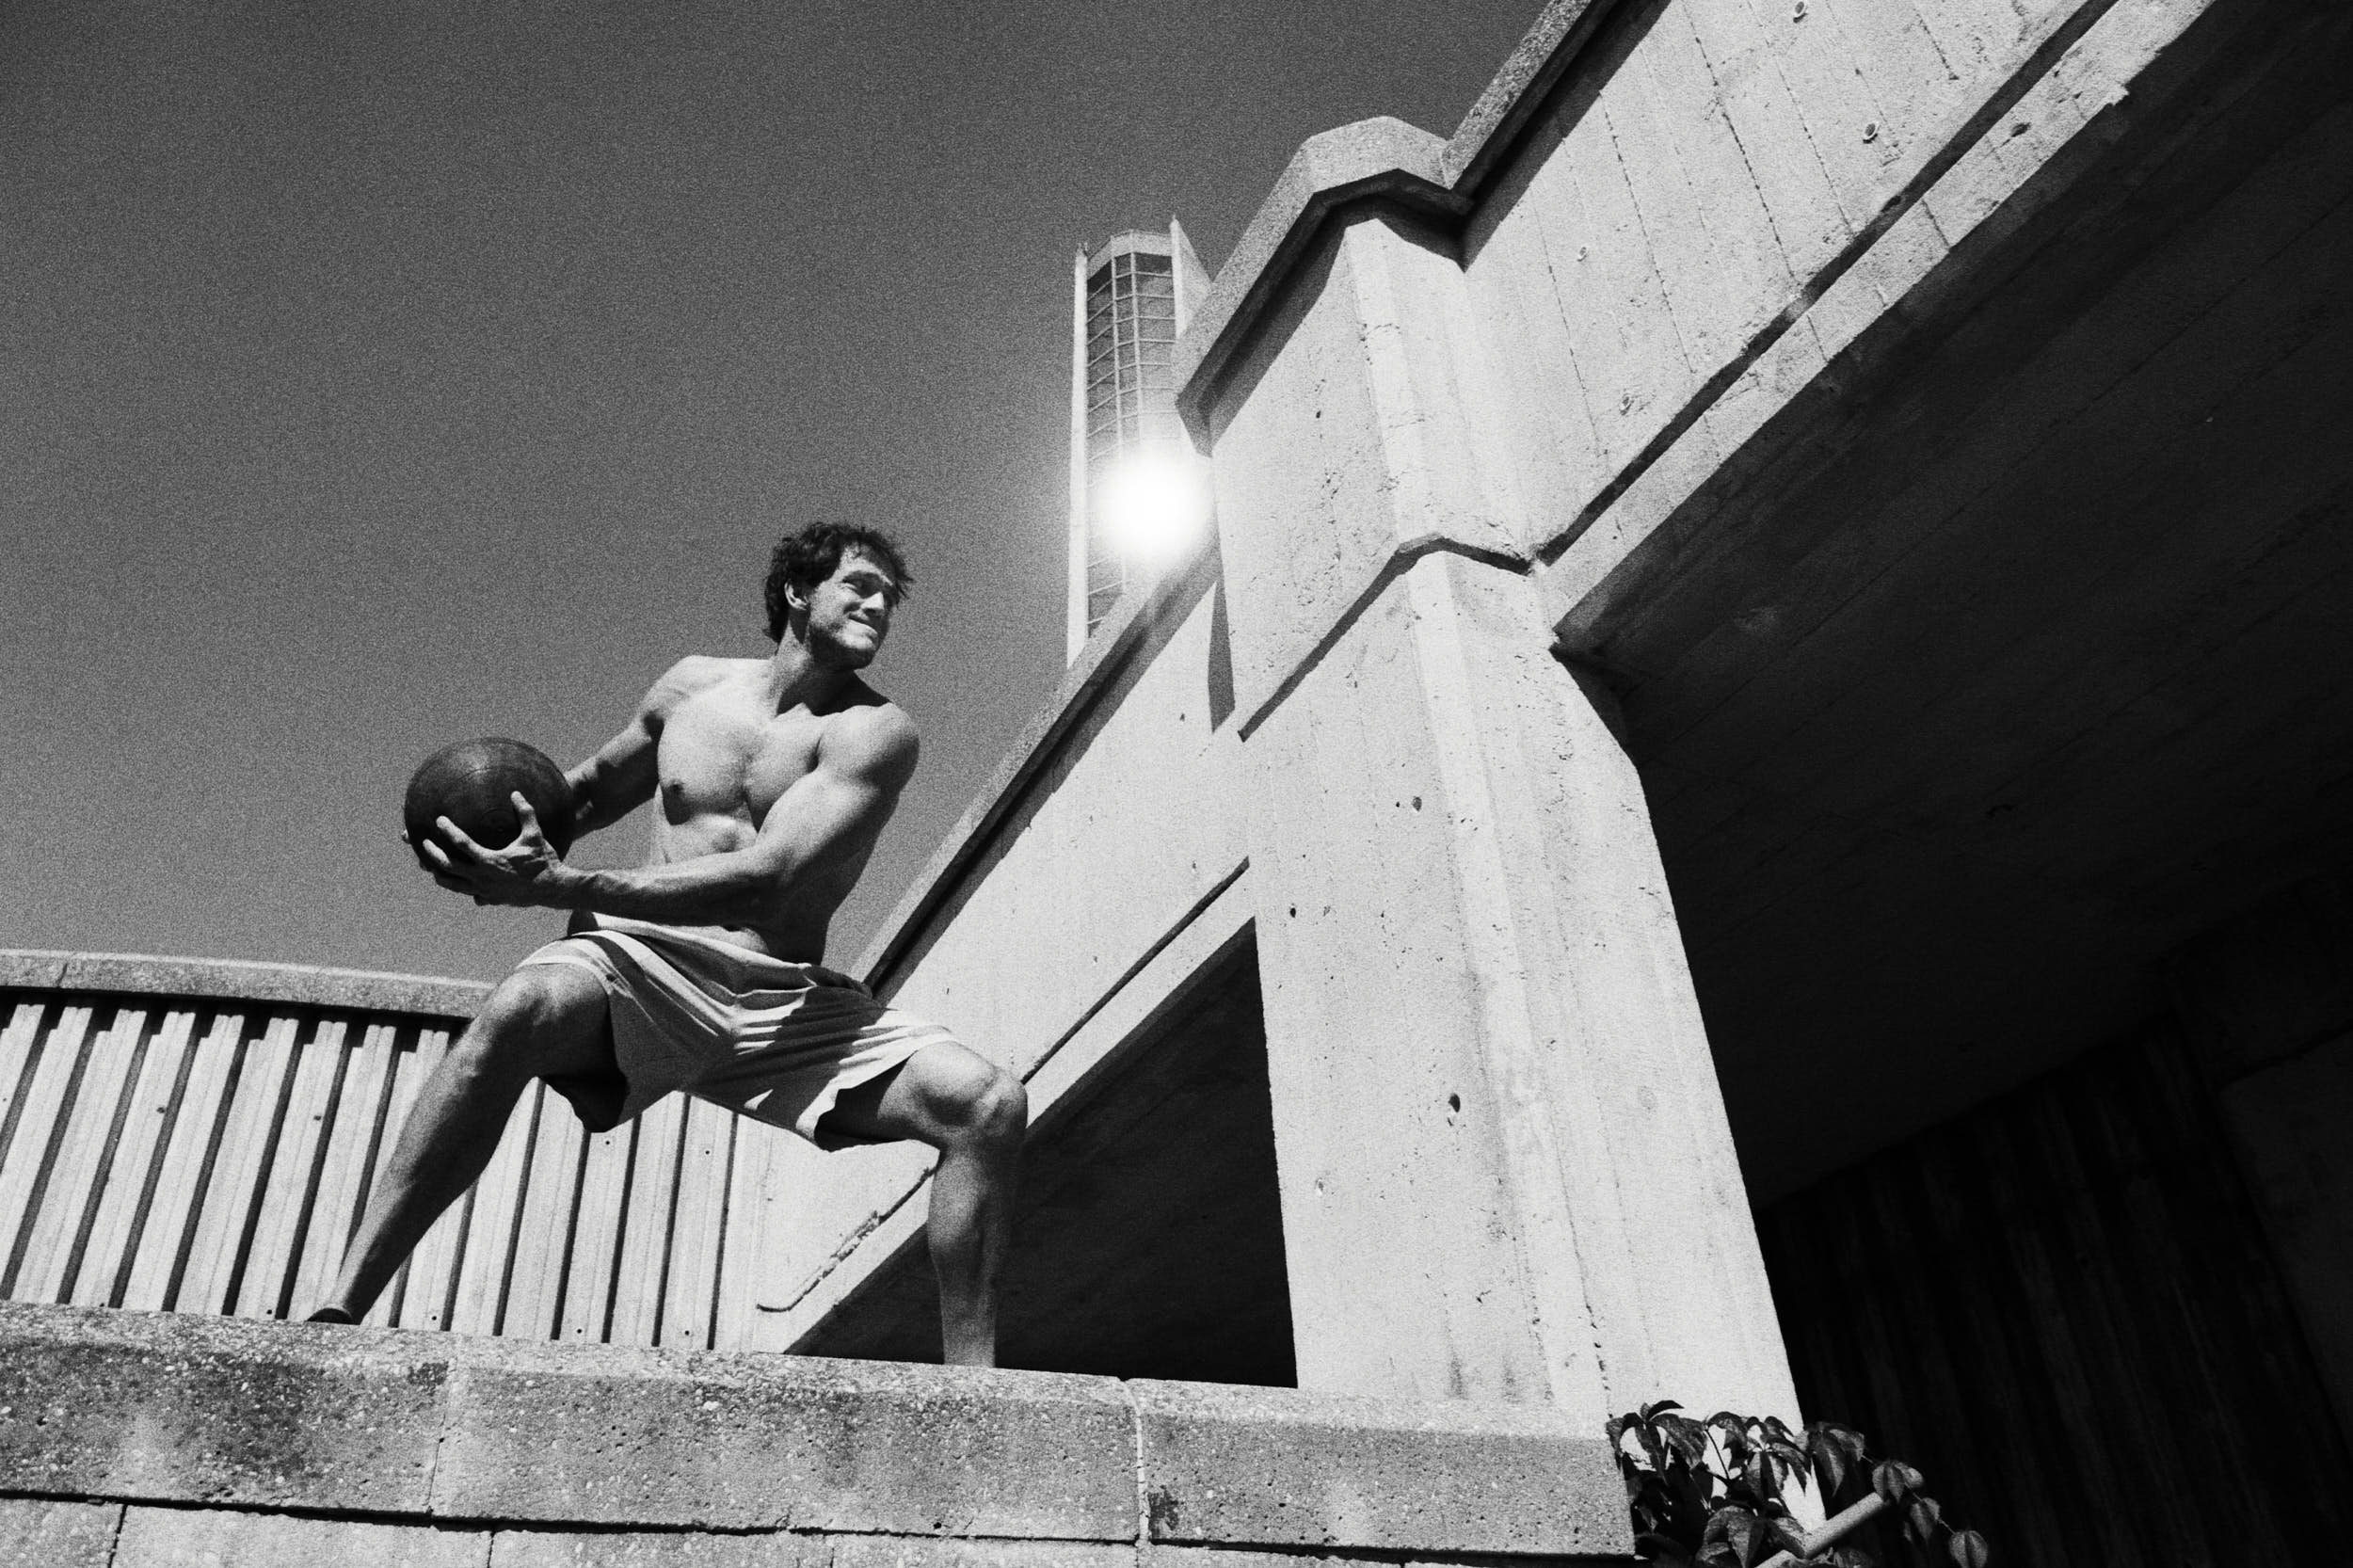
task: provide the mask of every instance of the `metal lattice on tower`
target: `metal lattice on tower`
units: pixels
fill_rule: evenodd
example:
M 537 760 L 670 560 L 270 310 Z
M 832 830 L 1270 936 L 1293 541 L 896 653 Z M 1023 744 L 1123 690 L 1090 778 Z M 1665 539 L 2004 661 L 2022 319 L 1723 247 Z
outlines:
M 1123 483 L 1131 488 L 1138 473 L 1191 473 L 1200 465 L 1176 411 L 1172 362 L 1175 344 L 1208 281 L 1182 227 L 1173 218 L 1166 232 L 1129 231 L 1075 257 L 1067 656 L 1075 660 L 1088 637 L 1142 573 L 1135 539 L 1124 536 L 1117 504 Z

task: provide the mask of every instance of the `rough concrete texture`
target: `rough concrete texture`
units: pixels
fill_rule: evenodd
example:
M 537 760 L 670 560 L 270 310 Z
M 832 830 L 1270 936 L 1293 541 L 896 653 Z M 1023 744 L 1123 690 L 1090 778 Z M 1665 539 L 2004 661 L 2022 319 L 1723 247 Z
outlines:
M 1197 437 L 1210 428 L 1210 409 L 1240 354 L 1275 305 L 1292 270 L 1306 258 L 1325 219 L 1347 204 L 1378 200 L 1433 216 L 1459 218 L 1468 206 L 1440 183 L 1445 142 L 1395 118 L 1380 117 L 1348 124 L 1311 137 L 1300 147 L 1254 216 L 1179 339 L 1172 357 L 1172 376 L 1179 389 L 1178 408 Z
M 743 1353 L 654 1352 L 15 1304 L 0 1306 L 8 1441 L 0 1451 L 0 1486 L 46 1497 L 0 1506 L 0 1552 L 113 1539 L 114 1504 L 133 1504 L 115 1562 L 570 1563 L 824 1564 L 850 1568 L 1105 1568 L 1135 1558 L 1146 1473 L 1163 1526 L 1158 1536 L 1239 1548 L 1610 1553 L 1625 1543 L 1622 1491 L 1597 1440 L 1579 1437 L 1554 1410 L 1330 1400 L 1293 1392 Z
M 126 1512 L 110 1568 L 484 1568 L 489 1560 L 490 1539 L 481 1531 L 364 1521 L 312 1518 L 264 1512 L 130 1507 Z
M 1581 46 L 1610 10 L 1614 0 L 1548 0 L 1535 22 L 1465 115 L 1445 148 L 1441 164 L 1442 182 L 1464 195 L 1475 195 L 1511 152 L 1512 144 L 1548 92 L 1573 66 Z
M 1794 1415 L 1795 1396 L 1641 782 L 1593 698 L 1547 651 L 1527 579 L 1449 553 L 1409 568 L 1305 678 L 1246 748 L 1257 770 L 1252 857 L 1300 1384 L 1331 1391 L 1558 1402 L 1584 1431 L 1650 1398 Z
M 1574 1555 L 1628 1552 L 1631 1533 L 1615 1466 L 1606 1444 L 1553 1407 L 1452 1404 L 1303 1395 L 1288 1390 L 1139 1381 L 1129 1384 L 1140 1420 L 1143 1479 L 1149 1539 L 1168 1543 L 1251 1542 L 1269 1545 L 1334 1547 L 1385 1552 L 1438 1551 Z
M 652 1360 L 639 1352 L 536 1348 L 523 1355 L 454 1368 L 432 1509 L 442 1516 L 1085 1539 L 1118 1539 L 1133 1532 L 1132 1460 L 1125 1449 L 1131 1420 L 1117 1384 L 1109 1380 L 804 1358 L 703 1356 Z
M 251 1321 L 0 1304 L 0 1476 L 13 1489 L 65 1495 L 420 1513 L 426 1510 L 440 1425 L 445 1368 L 438 1359 L 420 1359 L 417 1340 L 373 1333 L 327 1334 Z
M 123 1512 L 121 1505 L 39 1498 L 0 1498 L 0 1568 L 108 1568 Z
M 1236 702 L 1246 738 L 1332 636 L 1406 563 L 1435 549 L 1516 563 L 1524 504 L 1499 435 L 1504 424 L 1461 271 L 1422 229 L 1393 215 L 1365 215 L 1341 226 L 1321 245 L 1314 269 L 1322 285 L 1253 352 L 1256 385 L 1219 435 L 1215 478 L 1229 611 Z
M 1123 1568 L 1136 1560 L 1133 1544 L 1086 1544 L 1072 1543 L 837 1536 L 830 1538 L 827 1568 Z
M 559 1530 L 500 1530 L 490 1540 L 488 1568 L 828 1568 L 830 1556 L 827 1539 L 782 1533 L 717 1535 L 696 1532 L 650 1532 L 609 1531 L 581 1533 Z

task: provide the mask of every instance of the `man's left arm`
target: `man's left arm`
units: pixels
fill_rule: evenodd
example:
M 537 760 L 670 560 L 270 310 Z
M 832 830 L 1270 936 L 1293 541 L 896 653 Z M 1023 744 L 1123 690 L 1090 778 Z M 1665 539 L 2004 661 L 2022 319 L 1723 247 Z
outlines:
M 458 836 L 440 881 L 481 903 L 582 909 L 664 923 L 760 927 L 788 914 L 801 888 L 826 882 L 846 865 L 862 861 L 879 836 L 916 764 L 918 748 L 913 726 L 898 709 L 887 705 L 848 711 L 829 725 L 813 769 L 778 797 L 751 843 L 742 848 L 635 870 L 580 870 L 558 857 L 520 799 L 526 824 L 522 837 L 505 850 L 488 850 Z

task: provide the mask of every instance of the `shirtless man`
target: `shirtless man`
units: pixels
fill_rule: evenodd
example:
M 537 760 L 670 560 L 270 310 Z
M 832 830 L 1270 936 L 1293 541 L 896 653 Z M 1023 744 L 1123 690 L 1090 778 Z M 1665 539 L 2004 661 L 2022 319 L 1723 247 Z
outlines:
M 478 1177 L 532 1077 L 566 1096 L 592 1131 L 616 1126 L 675 1088 L 798 1132 L 822 1147 L 913 1138 L 939 1150 L 927 1221 L 948 1363 L 994 1365 L 995 1298 L 1028 1103 L 1022 1085 L 938 1028 L 883 1006 L 852 979 L 821 968 L 830 918 L 854 886 L 918 760 L 909 718 L 858 678 L 879 649 L 909 578 L 895 546 L 872 530 L 817 523 L 777 545 L 767 584 L 769 633 L 779 645 L 770 659 L 685 658 L 657 681 L 623 731 L 570 773 L 577 833 L 606 826 L 658 797 L 650 861 L 636 871 L 578 870 L 558 856 L 520 794 L 521 835 L 503 849 L 474 844 L 445 817 L 437 825 L 448 843 L 422 845 L 441 886 L 483 903 L 578 910 L 568 936 L 533 953 L 500 986 L 424 1085 L 376 1186 L 337 1283 L 312 1320 L 357 1321 L 437 1217 Z

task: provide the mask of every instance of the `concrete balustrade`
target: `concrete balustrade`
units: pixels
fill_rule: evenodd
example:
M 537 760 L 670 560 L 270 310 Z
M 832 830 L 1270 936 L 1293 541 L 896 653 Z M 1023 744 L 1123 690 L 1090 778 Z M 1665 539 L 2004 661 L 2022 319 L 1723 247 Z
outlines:
M 0 1299 L 275 1319 L 304 1314 L 328 1289 L 375 1176 L 424 1080 L 489 990 L 482 984 L 285 966 L 100 954 L 0 952 Z M 672 1101 L 630 1127 L 588 1137 L 562 1101 L 535 1087 L 519 1108 L 481 1182 L 433 1228 L 371 1314 L 371 1322 L 521 1338 L 703 1348 L 741 1342 L 753 1315 L 754 1202 L 783 1133 L 705 1105 Z

